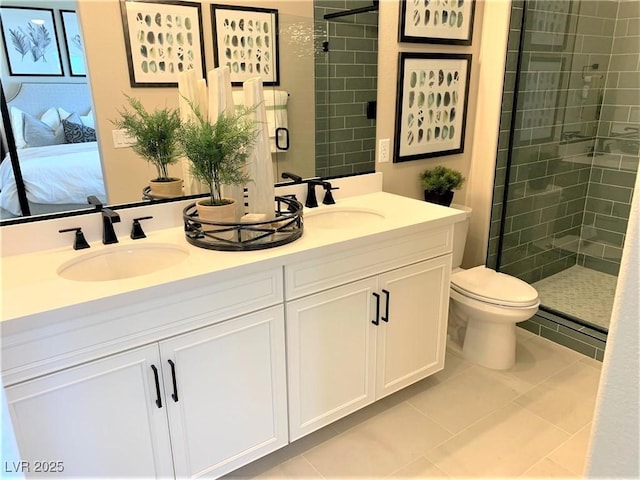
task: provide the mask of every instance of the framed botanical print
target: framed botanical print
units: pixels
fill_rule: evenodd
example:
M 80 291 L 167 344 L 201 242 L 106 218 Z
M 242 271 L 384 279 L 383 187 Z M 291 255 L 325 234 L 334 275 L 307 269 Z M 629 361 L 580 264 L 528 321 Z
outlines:
M 231 72 L 232 85 L 239 86 L 247 79 L 258 76 L 262 77 L 264 86 L 276 86 L 280 84 L 279 77 L 278 10 L 272 9 L 225 5 L 211 5 L 212 24 L 215 37 L 214 53 L 215 67 L 228 66 Z
M 527 50 L 550 51 L 559 51 L 566 49 L 570 25 L 571 14 L 573 2 L 568 1 L 564 2 L 560 2 L 555 0 L 534 0 L 527 2 L 527 30 L 525 38 L 525 45 Z
M 560 123 L 558 119 L 564 109 L 560 109 L 560 100 L 564 75 L 564 58 L 551 54 L 530 55 L 526 71 L 531 73 L 524 76 L 524 81 L 518 96 L 518 103 L 517 108 L 520 113 L 516 127 L 517 145 L 525 145 L 549 142 L 554 139 L 556 126 Z
M 0 7 L 0 24 L 10 75 L 37 76 L 63 76 L 61 57 L 56 28 L 52 9 L 16 7 Z
M 204 78 L 205 69 L 204 48 L 202 36 L 202 16 L 200 3 L 181 1 L 120 0 L 121 11 L 131 87 L 168 87 L 177 86 L 178 73 L 192 69 L 200 76 Z
M 69 10 L 60 10 L 61 17 L 66 48 L 70 71 L 71 76 L 86 76 L 85 55 L 83 42 L 78 22 L 77 12 Z
M 471 54 L 454 54 L 403 52 L 399 54 L 399 76 L 397 96 L 394 153 L 394 162 L 401 162 L 461 153 L 464 149 L 464 143 L 471 63 Z
M 447 44 L 462 45 L 471 45 L 475 8 L 475 0 L 400 0 L 400 17 L 399 42 Z

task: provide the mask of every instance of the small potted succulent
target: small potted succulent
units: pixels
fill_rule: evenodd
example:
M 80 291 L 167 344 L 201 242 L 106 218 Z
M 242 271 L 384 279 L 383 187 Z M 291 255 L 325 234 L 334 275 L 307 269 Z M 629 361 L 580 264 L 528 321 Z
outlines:
M 256 122 L 248 117 L 252 109 L 240 108 L 233 114 L 220 114 L 214 123 L 205 118 L 198 108 L 191 105 L 194 115 L 192 119 L 182 125 L 178 135 L 178 142 L 184 155 L 190 162 L 193 177 L 207 185 L 209 190 L 209 196 L 195 202 L 199 218 L 206 221 L 237 222 L 235 200 L 222 197 L 221 185 L 243 185 L 250 181 L 245 168 L 247 160 L 252 151 L 257 135 Z
M 437 166 L 432 169 L 426 170 L 419 175 L 424 189 L 424 195 L 425 201 L 446 206 L 450 206 L 454 195 L 453 189 L 459 189 L 465 180 L 460 172 L 443 166 Z
M 182 179 L 169 176 L 168 167 L 178 161 L 180 154 L 177 138 L 181 123 L 179 112 L 170 108 L 156 109 L 151 112 L 146 110 L 140 100 L 132 97 L 126 96 L 131 110 L 124 109 L 118 112 L 122 118 L 111 122 L 118 128 L 123 129 L 137 142 L 132 145 L 132 150 L 154 166 L 158 176 L 150 181 L 150 194 L 154 197 L 172 197 L 183 196 L 183 183 Z

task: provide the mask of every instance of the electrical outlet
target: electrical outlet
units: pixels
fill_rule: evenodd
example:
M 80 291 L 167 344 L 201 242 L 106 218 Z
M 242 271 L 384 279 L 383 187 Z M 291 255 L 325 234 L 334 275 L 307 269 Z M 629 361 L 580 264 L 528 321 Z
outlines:
M 380 163 L 384 163 L 389 162 L 390 151 L 390 139 L 386 138 L 387 139 L 380 139 L 379 144 L 379 153 L 378 162 Z
M 118 130 L 112 130 L 112 134 L 113 138 L 114 148 L 126 148 L 131 146 L 135 144 L 136 142 L 135 138 L 130 136 L 125 129 L 120 129 Z

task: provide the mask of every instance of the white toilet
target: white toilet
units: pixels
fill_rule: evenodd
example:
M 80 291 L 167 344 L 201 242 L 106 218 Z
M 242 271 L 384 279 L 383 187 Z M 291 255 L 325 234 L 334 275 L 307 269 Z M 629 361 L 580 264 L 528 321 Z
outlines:
M 532 317 L 538 310 L 539 300 L 537 291 L 527 283 L 512 276 L 497 272 L 484 266 L 479 266 L 466 270 L 460 268 L 464 251 L 471 209 L 467 207 L 455 204 L 450 207 L 465 211 L 467 215 L 467 219 L 454 225 L 453 260 L 450 293 L 449 326 L 449 339 L 461 347 L 463 356 L 471 362 L 493 369 L 509 369 L 515 364 L 516 337 L 516 323 L 524 321 Z

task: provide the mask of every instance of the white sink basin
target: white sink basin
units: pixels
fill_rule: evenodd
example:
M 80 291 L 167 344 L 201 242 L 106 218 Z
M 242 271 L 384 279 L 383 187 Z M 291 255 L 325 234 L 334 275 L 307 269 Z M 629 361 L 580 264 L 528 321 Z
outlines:
M 177 245 L 155 243 L 144 243 L 146 244 L 108 247 L 97 252 L 89 252 L 63 264 L 58 268 L 57 273 L 60 277 L 70 280 L 79 281 L 106 281 L 123 279 L 152 273 L 172 266 L 186 259 L 190 255 L 187 250 Z
M 386 219 L 383 214 L 376 211 L 362 208 L 340 207 L 328 207 L 323 210 L 305 213 L 305 224 L 318 228 L 329 229 L 351 229 L 371 226 L 382 222 Z

